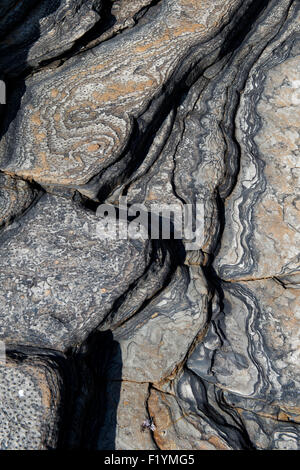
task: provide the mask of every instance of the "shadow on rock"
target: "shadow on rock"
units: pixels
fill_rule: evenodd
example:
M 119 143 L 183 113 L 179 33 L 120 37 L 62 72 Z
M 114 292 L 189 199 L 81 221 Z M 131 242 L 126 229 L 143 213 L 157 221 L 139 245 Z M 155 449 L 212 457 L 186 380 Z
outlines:
M 69 355 L 69 360 L 75 368 L 76 372 L 73 376 L 73 381 L 69 386 L 69 392 L 70 404 L 66 403 L 62 425 L 60 430 L 61 434 L 59 448 L 102 450 L 115 450 L 117 423 L 117 411 L 120 398 L 122 371 L 122 359 L 121 350 L 118 342 L 114 341 L 111 330 L 103 332 L 94 332 L 76 351 L 72 351 Z

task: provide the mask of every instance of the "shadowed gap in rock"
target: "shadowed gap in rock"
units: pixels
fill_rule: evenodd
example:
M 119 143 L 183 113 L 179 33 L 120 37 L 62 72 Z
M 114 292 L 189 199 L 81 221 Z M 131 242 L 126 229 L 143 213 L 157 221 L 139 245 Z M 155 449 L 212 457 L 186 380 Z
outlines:
M 68 395 L 66 404 L 67 413 L 62 421 L 60 440 L 58 447 L 68 449 L 109 450 L 115 450 L 117 429 L 117 412 L 120 399 L 120 393 L 122 381 L 122 356 L 119 343 L 114 340 L 111 330 L 103 332 L 94 331 L 82 345 L 68 353 L 70 363 L 74 364 L 76 372 L 73 383 L 69 383 L 69 398 L 72 405 L 68 406 Z

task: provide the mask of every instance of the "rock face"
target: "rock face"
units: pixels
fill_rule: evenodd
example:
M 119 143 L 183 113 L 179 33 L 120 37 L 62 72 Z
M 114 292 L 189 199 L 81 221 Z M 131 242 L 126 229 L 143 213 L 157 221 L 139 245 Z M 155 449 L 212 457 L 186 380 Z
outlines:
M 299 249 L 300 39 L 300 6 L 296 0 L 157 0 L 93 0 L 21 1 L 5 0 L 0 7 L 0 77 L 6 84 L 6 105 L 1 106 L 0 147 L 0 393 L 0 449 L 36 449 L 75 448 L 121 450 L 209 450 L 300 449 L 299 360 L 300 356 Z M 188 215 L 189 231 L 183 231 L 182 213 Z M 122 201 L 130 206 L 124 216 Z M 165 223 L 170 231 L 165 237 Z
M 43 0 L 39 1 L 33 0 L 10 1 L 5 0 L 2 8 L 0 24 L 1 32 L 0 61 L 1 71 L 13 75 L 20 73 L 27 68 L 37 67 L 46 60 L 54 59 L 70 49 L 83 35 L 95 26 L 100 19 L 99 12 L 102 4 L 102 0 Z
M 31 355 L 28 359 L 19 353 L 14 358 L 7 361 L 5 365 L 1 364 L 0 370 L 1 422 L 1 450 L 37 450 L 55 448 L 57 443 L 60 425 L 59 413 L 63 392 L 63 379 L 62 375 L 50 354 L 44 358 Z
M 8 343 L 54 348 L 63 352 L 72 345 L 82 343 L 86 336 L 103 321 L 117 300 L 153 266 L 157 261 L 157 255 L 151 248 L 149 240 L 116 240 L 103 238 L 103 228 L 100 219 L 65 198 L 46 194 L 42 196 L 33 208 L 19 221 L 6 228 L 1 235 L 1 273 L 3 289 L 1 293 L 0 308 L 1 313 L 0 338 Z

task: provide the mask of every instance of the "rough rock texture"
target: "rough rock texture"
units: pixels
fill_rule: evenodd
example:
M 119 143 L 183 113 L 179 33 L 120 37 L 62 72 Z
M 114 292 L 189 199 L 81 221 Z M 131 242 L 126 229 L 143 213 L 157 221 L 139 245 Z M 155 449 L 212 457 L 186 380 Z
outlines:
M 19 215 L 22 215 L 35 199 L 35 190 L 25 181 L 21 179 L 17 179 L 2 173 L 0 175 L 0 225 L 2 226 L 10 222 Z
M 45 61 L 57 57 L 72 47 L 76 41 L 92 28 L 100 20 L 99 12 L 102 4 L 102 0 L 43 0 L 39 1 L 33 0 L 9 1 L 5 0 L 1 7 L 0 34 L 1 41 L 0 50 L 0 62 L 1 72 L 15 75 L 28 67 L 36 67 Z
M 30 176 L 40 183 L 74 185 L 86 183 L 94 176 L 116 162 L 126 147 L 133 131 L 134 121 L 139 118 L 142 134 L 148 117 L 154 119 L 162 100 L 162 87 L 169 82 L 171 89 L 184 73 L 186 69 L 179 64 L 189 57 L 189 50 L 198 43 L 205 42 L 219 30 L 230 14 L 241 2 L 232 0 L 211 2 L 210 8 L 195 1 L 175 0 L 166 0 L 152 13 L 147 15 L 148 21 L 141 25 L 65 62 L 62 66 L 52 72 L 42 71 L 25 80 L 26 91 L 21 99 L 20 108 L 1 142 L 1 169 L 26 177 Z M 110 178 L 124 169 L 118 164 Z M 153 110 L 144 113 L 153 100 Z M 127 160 L 136 158 L 132 151 Z M 11 105 L 11 112 L 16 112 Z
M 0 144 L 0 348 L 8 353 L 0 362 L 0 449 L 84 448 L 88 449 L 211 450 L 300 449 L 299 365 L 300 361 L 299 246 L 300 2 L 291 0 L 91 0 L 23 1 L 5 0 L 0 7 L 0 76 L 7 84 L 7 104 L 1 107 Z M 189 204 L 193 211 L 189 213 L 197 243 L 184 231 L 178 238 L 179 214 Z M 171 236 L 165 239 L 162 226 L 155 237 L 148 237 L 159 223 L 169 222 Z M 130 238 L 113 238 L 113 214 L 121 231 L 129 230 Z M 130 205 L 140 204 L 123 218 L 119 204 L 121 195 Z M 105 202 L 108 218 L 96 209 Z M 152 417 L 153 430 L 141 426 Z M 162 203 L 171 211 L 162 213 Z
M 151 278 L 150 265 L 156 262 L 156 254 L 151 253 L 151 240 L 125 240 L 103 239 L 103 227 L 100 219 L 67 199 L 45 194 L 37 203 L 21 220 L 7 227 L 1 234 L 1 250 L 0 273 L 3 288 L 0 299 L 0 338 L 8 343 L 46 347 L 64 351 L 71 346 L 82 342 L 88 334 L 102 322 L 112 309 L 114 304 L 147 270 Z
M 63 376 L 57 365 L 49 353 L 46 358 L 34 356 L 28 357 L 19 354 L 15 355 L 0 366 L 0 390 L 1 408 L 0 412 L 1 426 L 1 450 L 30 450 L 53 449 L 57 446 L 59 432 L 63 390 Z

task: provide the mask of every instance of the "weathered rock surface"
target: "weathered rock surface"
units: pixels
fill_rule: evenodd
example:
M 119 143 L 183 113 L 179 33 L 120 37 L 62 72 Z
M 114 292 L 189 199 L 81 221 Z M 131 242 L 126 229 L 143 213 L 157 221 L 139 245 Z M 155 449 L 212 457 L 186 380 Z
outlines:
M 35 192 L 27 182 L 21 179 L 16 179 L 10 176 L 0 173 L 0 225 L 2 226 L 11 222 L 13 218 L 24 213 L 34 200 L 35 196 Z
M 10 359 L 0 366 L 0 392 L 1 406 L 0 410 L 1 428 L 1 450 L 30 450 L 53 449 L 57 446 L 60 423 L 60 411 L 63 388 L 63 378 L 54 361 L 48 357 L 44 358 L 20 358 Z
M 235 403 L 236 407 L 253 412 L 262 417 L 278 418 L 282 421 L 297 422 L 299 406 L 299 326 L 299 291 L 286 289 L 272 280 L 224 284 L 223 310 L 214 317 L 206 337 L 202 343 L 197 346 L 187 363 L 188 368 L 205 380 L 226 391 L 225 397 L 230 396 L 229 402 Z
M 142 382 L 159 382 L 173 373 L 177 367 L 185 358 L 187 352 L 199 334 L 203 333 L 208 315 L 208 303 L 209 295 L 205 280 L 200 268 L 194 267 L 190 269 L 180 267 L 174 274 L 168 286 L 135 316 L 130 319 L 120 327 L 113 330 L 113 337 L 119 343 L 122 354 L 122 377 L 126 380 L 132 380 Z
M 142 431 L 142 423 L 148 418 L 147 405 L 149 394 L 149 383 L 133 383 L 125 381 L 119 382 L 111 381 L 107 387 L 108 397 L 108 401 L 103 425 L 98 437 L 97 449 L 102 450 L 145 450 L 158 449 L 149 431 Z M 116 421 L 119 423 L 113 441 L 111 438 L 111 433 L 115 426 Z
M 184 410 L 183 406 L 180 400 L 173 395 L 153 389 L 152 388 L 148 403 L 150 414 L 154 416 L 157 429 L 154 432 L 154 439 L 160 449 L 165 450 L 232 450 L 224 438 L 222 439 L 221 434 L 209 424 L 209 421 L 204 419 L 189 411 Z
M 0 7 L 0 77 L 8 80 L 7 106 L 2 106 L 0 133 L 0 346 L 7 348 L 6 363 L 0 363 L 1 422 L 0 447 L 4 449 L 77 448 L 121 450 L 209 450 L 300 449 L 299 367 L 300 362 L 299 177 L 300 75 L 299 2 L 291 0 L 159 0 L 110 0 L 6 1 Z M 190 214 L 194 236 L 202 233 L 194 246 L 185 232 L 178 238 L 178 219 L 188 203 L 193 210 Z M 151 218 L 154 212 L 172 228 L 166 240 L 162 229 L 153 240 L 149 235 L 160 219 Z M 121 221 L 119 197 L 126 197 L 129 205 L 140 204 Z M 118 217 L 117 227 L 130 231 L 131 237 L 113 237 L 112 213 Z M 104 201 L 110 214 L 108 218 L 97 216 L 97 206 Z M 151 226 L 138 232 L 141 214 L 147 218 Z M 153 418 L 152 430 L 142 424 Z M 161 205 L 171 210 L 163 215 Z
M 226 225 L 222 240 L 221 249 L 216 259 L 215 266 L 222 279 L 257 279 L 296 273 L 299 269 L 299 136 L 300 109 L 299 104 L 299 85 L 300 59 L 297 38 L 299 19 L 298 15 L 282 37 L 271 43 L 260 58 L 254 65 L 248 77 L 238 110 L 236 120 L 236 138 L 241 150 L 241 166 L 238 180 L 234 190 L 227 202 L 225 212 Z
M 64 351 L 71 346 L 82 342 L 88 334 L 102 322 L 112 309 L 114 304 L 149 268 L 150 263 L 153 263 L 150 240 L 116 240 L 102 237 L 104 230 L 100 219 L 67 199 L 45 194 L 32 209 L 19 221 L 7 227 L 1 234 L 1 253 L 0 272 L 2 288 L 0 303 L 1 318 L 0 329 L 0 338 L 9 343 L 53 348 Z
M 23 0 L 19 2 L 11 1 L 5 1 L 2 7 L 2 13 L 0 23 L 0 36 L 1 40 L 0 51 L 0 65 L 2 73 L 16 75 L 28 67 L 36 67 L 44 61 L 57 57 L 72 47 L 75 42 L 94 26 L 100 19 L 99 12 L 102 4 L 102 0 L 44 0 L 40 1 L 32 0 Z
M 30 176 L 40 183 L 68 185 L 86 184 L 90 179 L 116 162 L 128 144 L 134 125 L 134 120 L 140 119 L 141 133 L 143 132 L 144 122 L 160 110 L 162 87 L 169 82 L 172 90 L 175 82 L 184 76 L 185 68 L 179 66 L 192 47 L 213 37 L 240 4 L 239 0 L 216 1 L 198 5 L 196 1 L 168 0 L 159 4 L 154 14 L 149 14 L 146 23 L 128 31 L 70 60 L 53 72 L 43 71 L 32 76 L 25 81 L 26 91 L 21 99 L 20 108 L 0 144 L 1 168 L 24 177 Z M 123 170 L 122 166 L 113 170 L 112 181 L 116 171 L 119 176 Z M 142 118 L 152 101 L 153 110 Z

